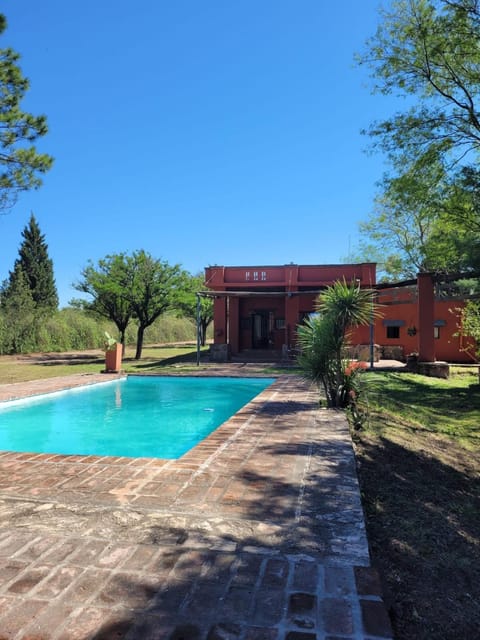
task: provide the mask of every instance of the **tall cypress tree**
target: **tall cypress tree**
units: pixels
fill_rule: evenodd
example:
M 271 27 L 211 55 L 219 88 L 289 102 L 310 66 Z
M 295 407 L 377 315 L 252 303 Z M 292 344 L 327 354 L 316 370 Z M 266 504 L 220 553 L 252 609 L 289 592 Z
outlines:
M 58 295 L 54 278 L 53 263 L 48 254 L 48 246 L 33 213 L 32 213 L 28 224 L 22 232 L 23 241 L 19 250 L 19 257 L 15 263 L 14 273 L 17 268 L 21 268 L 29 286 L 33 300 L 37 309 L 49 310 L 53 311 L 58 308 Z M 12 272 L 9 279 L 12 279 Z

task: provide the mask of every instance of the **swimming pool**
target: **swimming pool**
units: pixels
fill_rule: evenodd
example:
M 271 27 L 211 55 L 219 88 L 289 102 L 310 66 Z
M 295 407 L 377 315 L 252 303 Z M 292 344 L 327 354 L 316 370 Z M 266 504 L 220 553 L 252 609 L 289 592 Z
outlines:
M 153 377 L 132 377 L 16 401 L 0 403 L 0 449 L 19 452 L 138 457 L 178 458 L 192 448 L 273 382 L 274 378 L 223 378 Z

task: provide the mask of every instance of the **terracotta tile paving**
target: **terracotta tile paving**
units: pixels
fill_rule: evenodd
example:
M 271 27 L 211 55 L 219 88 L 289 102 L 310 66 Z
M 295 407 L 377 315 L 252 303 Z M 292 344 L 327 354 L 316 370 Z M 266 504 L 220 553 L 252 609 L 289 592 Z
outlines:
M 343 414 L 318 409 L 315 394 L 296 376 L 283 376 L 179 461 L 98 456 L 69 456 L 0 452 L 0 640 L 34 640 L 369 640 L 391 638 L 391 630 L 382 599 L 379 582 L 370 562 L 350 436 Z M 0 385 L 0 401 L 105 380 L 105 375 L 82 375 L 24 384 Z

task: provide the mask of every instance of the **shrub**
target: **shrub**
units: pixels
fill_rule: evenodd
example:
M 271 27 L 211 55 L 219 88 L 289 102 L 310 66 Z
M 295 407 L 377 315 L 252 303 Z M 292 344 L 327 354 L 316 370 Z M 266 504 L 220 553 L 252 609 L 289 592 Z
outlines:
M 304 324 L 299 326 L 297 332 L 300 349 L 298 363 L 305 376 L 323 387 L 328 407 L 346 407 L 358 404 L 357 400 L 360 389 L 358 376 L 365 365 L 350 363 L 347 357 L 348 333 L 349 328 L 369 323 L 376 312 L 373 301 L 373 291 L 361 288 L 357 283 L 348 284 L 344 281 L 335 283 L 318 297 L 315 307 L 318 314 L 308 319 Z
M 0 354 L 39 352 L 57 352 L 73 350 L 101 349 L 104 343 L 105 331 L 117 338 L 117 331 L 113 323 L 72 307 L 68 307 L 49 315 L 38 312 L 25 314 L 15 322 L 8 322 L 5 314 L 0 313 Z M 145 331 L 146 342 L 151 344 L 194 341 L 196 337 L 195 323 L 189 318 L 179 318 L 174 315 L 164 314 Z M 136 344 L 136 325 L 132 322 L 126 330 L 126 344 Z

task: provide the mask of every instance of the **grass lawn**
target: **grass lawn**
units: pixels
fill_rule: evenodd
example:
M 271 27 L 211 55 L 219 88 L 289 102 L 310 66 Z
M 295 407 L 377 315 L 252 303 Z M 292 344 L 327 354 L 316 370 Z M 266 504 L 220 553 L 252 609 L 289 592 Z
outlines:
M 478 376 L 471 374 L 455 375 L 446 381 L 404 373 L 378 373 L 365 373 L 368 383 L 369 420 L 364 429 L 353 434 L 373 565 L 379 569 L 384 581 L 385 593 L 397 640 L 456 640 L 479 637 L 480 615 L 480 391 Z
M 56 353 L 9 356 L 0 356 L 0 384 L 20 382 L 51 377 L 62 376 L 78 373 L 100 373 L 104 368 L 104 353 L 100 350 L 93 350 L 88 352 Z M 121 368 L 127 373 L 150 373 L 154 374 L 183 373 L 187 374 L 198 371 L 196 345 L 192 344 L 183 344 L 179 345 L 170 345 L 146 346 L 143 350 L 141 360 L 134 360 L 135 347 L 127 347 Z M 290 368 L 259 366 L 257 370 L 263 374 L 271 375 L 288 372 Z M 207 363 L 206 356 L 209 347 L 201 348 L 201 364 Z
M 58 353 L 11 356 L 0 356 L 0 384 L 7 383 L 21 382 L 37 379 L 68 375 L 76 373 L 100 373 L 104 368 L 104 353 L 100 350 L 65 354 Z M 196 368 L 196 347 L 191 344 L 172 346 L 148 346 L 144 348 L 141 360 L 134 360 L 135 347 L 127 347 L 121 367 L 128 373 L 142 372 L 163 373 L 173 370 L 186 370 Z

